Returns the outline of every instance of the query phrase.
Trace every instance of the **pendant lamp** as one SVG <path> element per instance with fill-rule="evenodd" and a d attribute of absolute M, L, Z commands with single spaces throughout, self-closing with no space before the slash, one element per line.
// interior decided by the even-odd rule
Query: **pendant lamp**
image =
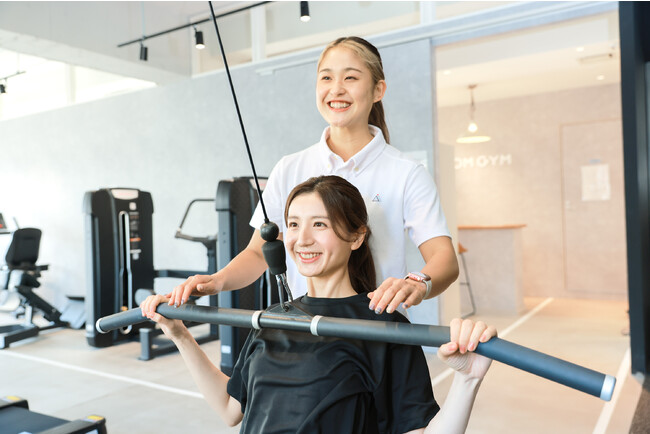
<path fill-rule="evenodd" d="M 468 86 L 470 93 L 471 102 L 470 107 L 470 121 L 466 130 L 457 138 L 456 142 L 462 144 L 482 143 L 487 142 L 491 140 L 490 136 L 486 135 L 479 131 L 478 125 L 476 123 L 474 119 L 475 105 L 473 92 L 477 85 L 476 84 L 472 84 Z"/>

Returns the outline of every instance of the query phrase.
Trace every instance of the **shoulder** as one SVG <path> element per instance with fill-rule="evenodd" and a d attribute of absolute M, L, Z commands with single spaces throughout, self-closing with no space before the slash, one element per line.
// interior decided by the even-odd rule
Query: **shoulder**
<path fill-rule="evenodd" d="M 413 171 L 419 168 L 427 172 L 422 163 L 417 160 L 406 153 L 387 143 L 379 157 L 386 163 L 394 166 L 397 165 L 401 170 L 405 170 L 409 172 Z"/>
<path fill-rule="evenodd" d="M 316 143 L 303 150 L 286 155 L 281 158 L 273 170 L 276 171 L 284 171 L 297 170 L 303 168 L 305 164 L 309 164 L 313 165 L 315 162 L 320 160 L 320 144 Z"/>
<path fill-rule="evenodd" d="M 363 293 L 353 297 L 349 304 L 352 306 L 356 314 L 356 319 L 364 319 L 388 322 L 399 322 L 408 323 L 410 322 L 405 316 L 398 312 L 388 313 L 384 312 L 380 314 L 377 314 L 373 311 L 369 309 L 369 300 L 366 293 Z"/>

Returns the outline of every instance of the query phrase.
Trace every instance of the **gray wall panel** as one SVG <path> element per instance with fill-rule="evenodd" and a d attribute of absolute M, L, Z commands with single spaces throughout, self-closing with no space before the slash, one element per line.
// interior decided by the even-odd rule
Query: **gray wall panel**
<path fill-rule="evenodd" d="M 52 266 L 43 279 L 45 293 L 80 295 L 85 294 L 85 261 L 82 199 L 84 192 L 103 187 L 134 187 L 151 192 L 154 200 L 154 263 L 157 268 L 204 268 L 206 263 L 204 247 L 172 238 L 185 207 L 192 198 L 214 196 L 218 180 L 251 174 L 225 73 L 215 73 L 139 92 L 0 122 L 0 211 L 7 217 L 15 216 L 22 226 L 34 226 L 43 229 L 41 261 Z M 317 141 L 325 124 L 315 106 L 315 66 L 314 62 L 277 70 L 269 75 L 257 74 L 258 64 L 233 69 L 232 74 L 258 173 L 265 176 L 282 155 L 299 150 Z M 382 48 L 389 88 L 385 101 L 393 144 L 406 151 L 427 151 L 430 168 L 433 145 L 430 48 L 428 40 Z M 205 225 L 195 225 L 196 234 L 215 232 L 208 219 L 196 215 Z M 0 250 L 4 251 L 9 237 L 0 238 Z"/>

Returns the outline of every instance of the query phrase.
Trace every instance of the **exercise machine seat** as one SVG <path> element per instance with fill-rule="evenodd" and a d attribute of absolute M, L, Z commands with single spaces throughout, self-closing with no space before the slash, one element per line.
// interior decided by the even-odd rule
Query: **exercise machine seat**
<path fill-rule="evenodd" d="M 40 243 L 42 233 L 40 229 L 34 228 L 20 228 L 15 231 L 10 245 L 6 253 L 5 262 L 10 269 L 36 269 L 36 264 L 39 255 Z"/>

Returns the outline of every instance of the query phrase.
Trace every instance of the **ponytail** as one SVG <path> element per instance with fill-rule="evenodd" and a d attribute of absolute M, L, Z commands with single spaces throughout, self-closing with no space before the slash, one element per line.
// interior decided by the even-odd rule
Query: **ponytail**
<path fill-rule="evenodd" d="M 388 143 L 390 143 L 390 139 L 387 125 L 385 119 L 384 111 L 382 101 L 378 101 L 373 104 L 369 117 L 369 124 L 373 125 L 377 127 L 381 130 L 385 140 Z"/>

